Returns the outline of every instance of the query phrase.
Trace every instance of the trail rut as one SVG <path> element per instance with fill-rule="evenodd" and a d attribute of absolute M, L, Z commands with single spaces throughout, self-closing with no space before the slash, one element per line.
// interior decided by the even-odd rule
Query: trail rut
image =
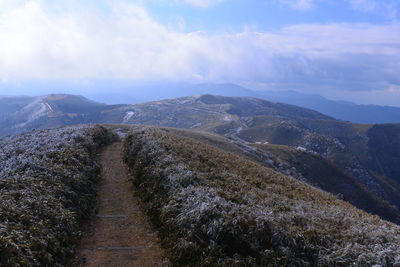
<path fill-rule="evenodd" d="M 139 201 L 135 195 L 135 190 L 131 181 L 129 180 L 128 171 L 122 160 L 121 153 L 122 143 L 114 143 L 103 150 L 100 159 L 103 179 L 99 189 L 98 209 L 96 215 L 89 224 L 78 249 L 76 258 L 73 266 L 108 266 L 168 266 L 168 262 L 163 259 L 163 249 L 160 248 L 159 241 L 156 234 L 152 229 L 145 215 L 139 207 Z"/>

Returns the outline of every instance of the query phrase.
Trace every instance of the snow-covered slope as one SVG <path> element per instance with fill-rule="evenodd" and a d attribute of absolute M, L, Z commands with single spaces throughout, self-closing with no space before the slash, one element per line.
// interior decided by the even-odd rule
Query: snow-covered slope
<path fill-rule="evenodd" d="M 46 95 L 48 96 L 28 97 L 10 97 L 0 98 L 0 136 L 24 132 L 34 129 L 39 129 L 56 127 L 71 124 L 83 123 L 88 115 L 104 107 L 105 105 L 91 101 L 81 96 L 65 95 Z"/>

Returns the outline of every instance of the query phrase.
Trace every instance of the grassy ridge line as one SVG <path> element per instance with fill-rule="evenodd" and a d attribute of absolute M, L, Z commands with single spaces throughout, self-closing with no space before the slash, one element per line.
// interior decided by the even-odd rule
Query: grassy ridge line
<path fill-rule="evenodd" d="M 245 158 L 281 173 L 290 176 L 338 196 L 342 199 L 363 210 L 395 223 L 400 224 L 400 214 L 398 210 L 372 192 L 353 177 L 345 173 L 327 160 L 313 153 L 301 151 L 297 149 L 282 145 L 262 144 L 252 144 L 246 147 L 241 147 L 238 143 L 234 143 L 230 140 L 215 134 L 184 129 L 168 128 L 163 128 L 169 131 L 180 136 L 187 137 L 232 153 Z"/>
<path fill-rule="evenodd" d="M 400 228 L 355 208 L 329 194 L 234 155 L 204 144 L 155 128 L 147 128 L 140 131 L 136 131 L 127 137 L 124 146 L 124 157 L 133 172 L 135 182 L 149 214 L 159 231 L 165 247 L 169 248 L 171 261 L 177 266 L 274 266 L 278 265 L 313 266 L 369 266 L 375 264 L 390 266 L 400 263 Z"/>
<path fill-rule="evenodd" d="M 80 234 L 80 223 L 92 213 L 96 196 L 95 186 L 98 181 L 100 168 L 96 162 L 96 154 L 99 148 L 111 142 L 113 137 L 105 128 L 97 126 L 80 126 L 78 127 L 66 127 L 58 129 L 38 131 L 9 138 L 0 142 L 0 266 L 64 266 L 70 259 L 73 254 L 73 246 Z"/>

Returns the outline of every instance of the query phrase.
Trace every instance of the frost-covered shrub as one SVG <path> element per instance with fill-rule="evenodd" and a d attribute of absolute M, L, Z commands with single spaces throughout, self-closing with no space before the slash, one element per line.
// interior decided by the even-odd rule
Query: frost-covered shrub
<path fill-rule="evenodd" d="M 96 126 L 79 126 L 39 131 L 8 138 L 0 141 L 0 266 L 54 266 L 63 265 L 70 259 L 73 252 L 73 244 L 79 236 L 79 223 L 90 215 L 93 209 L 95 197 L 95 185 L 99 178 L 99 167 L 96 161 L 96 151 L 102 146 L 112 141 L 113 136 L 105 128 Z"/>
<path fill-rule="evenodd" d="M 149 215 L 160 233 L 163 244 L 169 251 L 171 260 L 175 265 L 208 266 L 400 266 L 400 227 L 359 210 L 327 193 L 258 165 L 230 153 L 224 152 L 211 146 L 174 134 L 170 131 L 154 128 L 146 128 L 132 133 L 126 138 L 124 148 L 125 159 L 132 171 L 134 179 Z"/>

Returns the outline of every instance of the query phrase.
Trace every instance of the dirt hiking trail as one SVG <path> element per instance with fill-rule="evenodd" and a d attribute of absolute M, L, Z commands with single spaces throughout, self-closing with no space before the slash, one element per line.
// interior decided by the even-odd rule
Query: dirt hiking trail
<path fill-rule="evenodd" d="M 163 251 L 160 247 L 157 235 L 151 227 L 145 215 L 139 208 L 139 202 L 135 195 L 135 190 L 133 185 L 129 178 L 128 171 L 122 160 L 122 143 L 114 143 L 103 150 L 100 160 L 102 168 L 102 181 L 98 193 L 98 204 L 96 217 L 92 219 L 83 235 L 73 266 L 119 267 L 140 266 L 168 266 L 168 262 L 163 257 Z"/>

